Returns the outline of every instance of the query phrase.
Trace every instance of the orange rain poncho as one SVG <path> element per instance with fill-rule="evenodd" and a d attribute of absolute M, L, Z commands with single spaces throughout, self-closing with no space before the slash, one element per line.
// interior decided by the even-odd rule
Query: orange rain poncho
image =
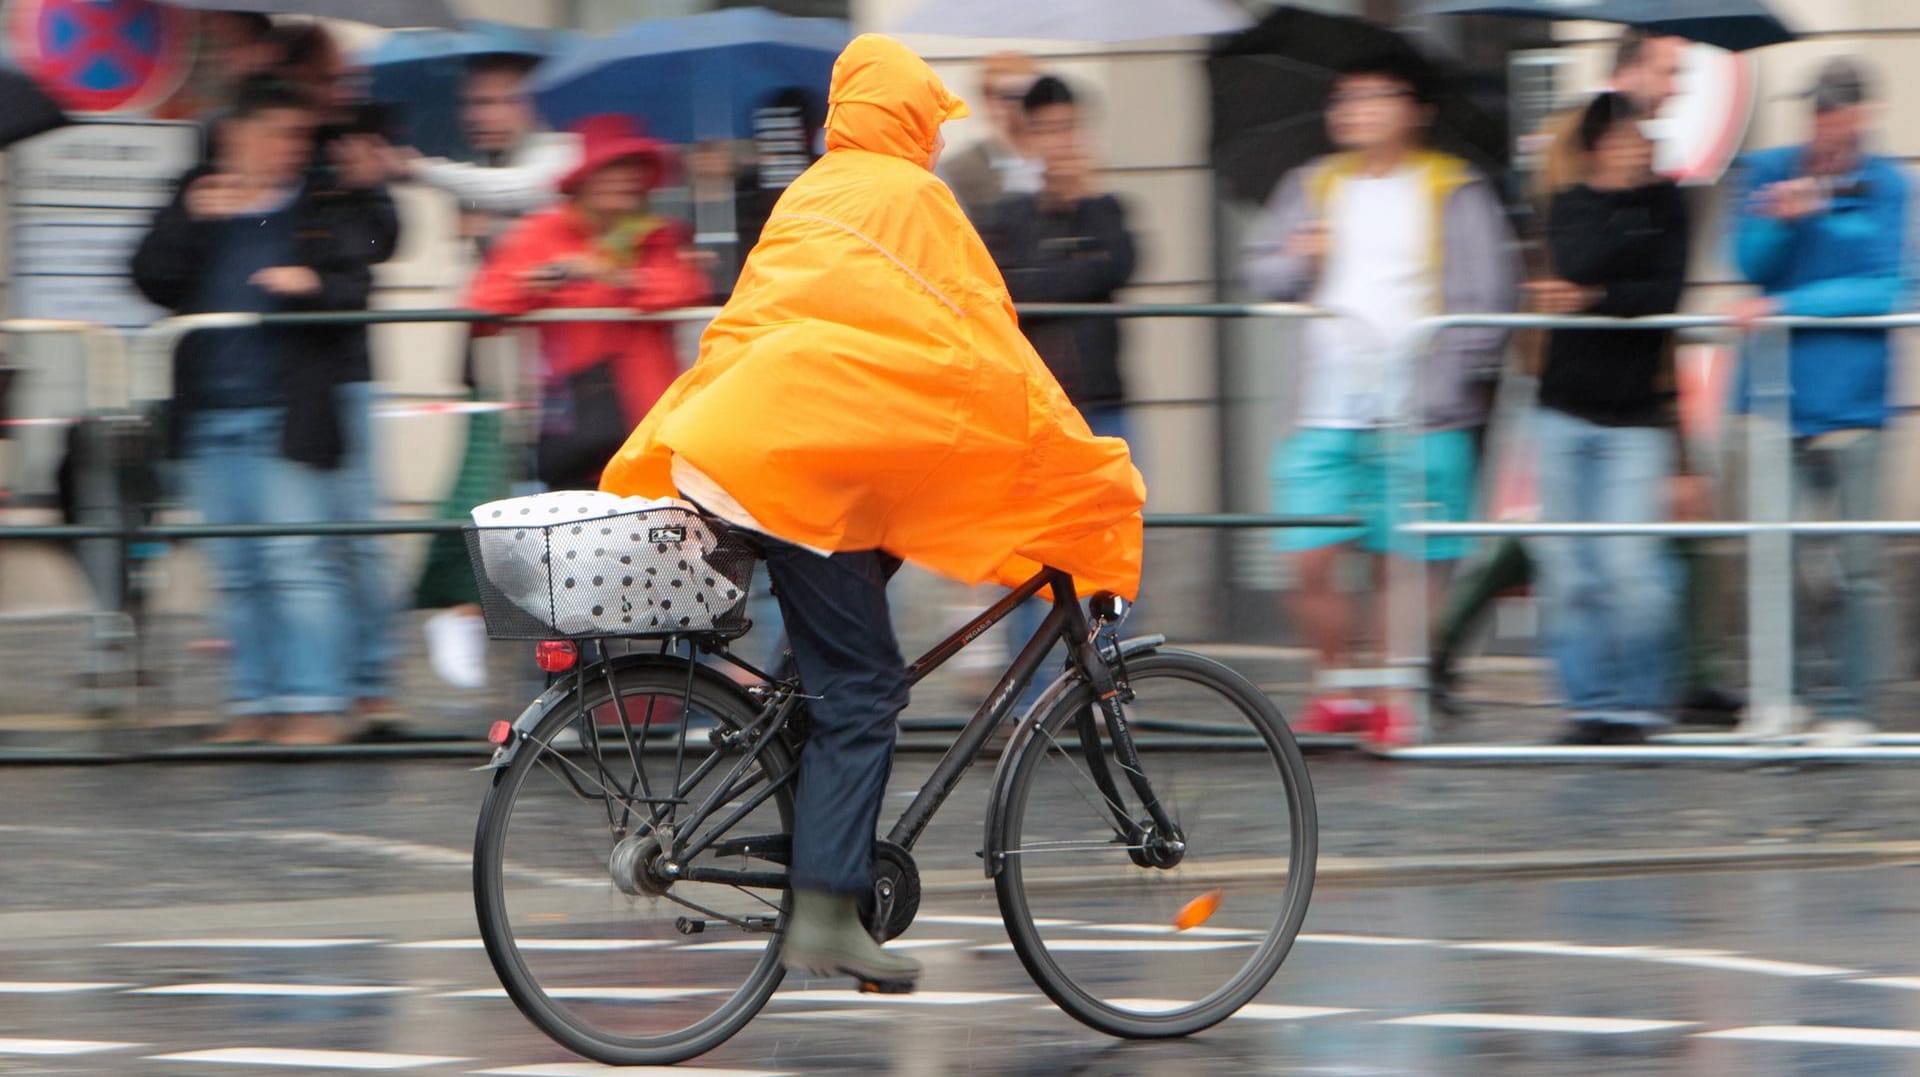
<path fill-rule="evenodd" d="M 670 388 L 604 472 L 601 489 L 621 495 L 670 496 L 675 453 L 718 485 L 770 533 L 796 544 L 831 551 L 882 550 L 963 582 L 1021 583 L 1043 563 L 1073 574 L 1084 594 L 1099 589 L 1135 596 L 1141 570 L 1144 485 L 1122 440 L 1096 438 L 1022 334 L 1001 275 L 948 188 L 927 167 L 942 123 L 966 110 L 919 57 L 890 38 L 867 34 L 853 41 L 835 64 L 826 129 L 827 153 L 780 198 L 730 300 L 703 338 L 698 362 Z"/>

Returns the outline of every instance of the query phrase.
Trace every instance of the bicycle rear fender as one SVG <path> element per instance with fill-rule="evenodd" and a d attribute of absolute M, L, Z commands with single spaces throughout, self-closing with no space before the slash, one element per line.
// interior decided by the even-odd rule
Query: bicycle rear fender
<path fill-rule="evenodd" d="M 514 721 L 506 742 L 498 746 L 490 760 L 475 771 L 500 771 L 511 763 L 530 732 L 544 719 L 571 701 L 579 684 L 590 688 L 597 682 L 603 682 L 610 668 L 615 677 L 626 671 L 650 667 L 671 668 L 684 676 L 687 660 L 681 657 L 654 653 L 617 656 L 606 662 L 586 667 L 578 678 L 570 674 L 550 687 L 528 705 Z M 700 665 L 696 667 L 696 678 L 718 683 L 737 691 L 738 684 L 708 666 Z"/>
<path fill-rule="evenodd" d="M 1068 671 L 1055 679 L 1020 720 L 996 767 L 987 806 L 982 857 L 985 874 L 990 878 L 997 876 L 1003 864 L 1004 838 L 1002 824 L 1002 809 L 1016 765 L 1033 740 L 1033 731 L 1039 718 L 1048 713 L 1059 699 L 1078 685 L 1081 679 L 1074 671 Z M 1163 634 L 1130 638 L 1119 643 L 1121 657 L 1130 658 L 1153 653 L 1164 647 L 1167 641 Z"/>

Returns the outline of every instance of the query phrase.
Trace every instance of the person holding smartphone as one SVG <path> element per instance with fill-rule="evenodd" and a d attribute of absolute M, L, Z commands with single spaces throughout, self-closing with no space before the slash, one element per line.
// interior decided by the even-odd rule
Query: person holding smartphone
<path fill-rule="evenodd" d="M 1537 564 L 1548 646 L 1556 662 L 1572 722 L 1563 744 L 1638 744 L 1667 721 L 1678 662 L 1676 567 L 1663 540 L 1650 536 L 1557 536 L 1528 542 Z M 1556 329 L 1549 334 L 1535 425 L 1543 519 L 1550 522 L 1647 523 L 1666 518 L 1664 498 L 1677 457 L 1669 332 Z M 1607 92 L 1589 102 L 1573 135 L 1579 154 L 1579 181 L 1554 195 L 1549 212 L 1549 253 L 1554 276 L 1528 285 L 1534 308 L 1545 314 L 1638 317 L 1675 312 L 1686 282 L 1691 232 L 1686 202 L 1676 184 L 1653 174 L 1654 146 L 1642 129 L 1644 114 L 1626 94 Z"/>
<path fill-rule="evenodd" d="M 1736 302 L 1728 314 L 1745 326 L 1772 315 L 1840 317 L 1886 315 L 1904 306 L 1910 286 L 1909 181 L 1896 161 L 1867 151 L 1873 106 L 1867 72 L 1855 59 L 1830 59 L 1806 94 L 1813 113 L 1808 143 L 1759 152 L 1745 159 L 1733 208 L 1733 256 L 1740 273 L 1762 293 Z M 1886 331 L 1809 329 L 1792 331 L 1790 354 L 1795 516 L 1869 520 L 1878 517 L 1892 350 Z M 1873 730 L 1875 694 L 1881 675 L 1886 599 L 1877 538 L 1857 535 L 1833 539 L 1795 538 L 1799 549 L 1833 556 L 1839 565 L 1838 616 L 1832 624 L 1802 617 L 1795 692 L 1813 708 L 1823 732 L 1836 741 L 1854 740 Z"/>
<path fill-rule="evenodd" d="M 261 77 L 242 85 L 233 113 L 221 121 L 218 158 L 187 173 L 138 249 L 131 268 L 135 283 L 152 302 L 177 313 L 360 310 L 372 292 L 372 267 L 390 252 L 391 203 L 380 190 L 348 176 L 320 181 L 311 169 L 318 112 L 310 96 L 291 84 Z M 365 381 L 364 328 L 351 326 L 261 327 L 188 335 L 176 353 L 173 423 L 191 501 L 211 524 L 299 524 L 334 519 L 339 488 L 356 458 L 357 425 L 349 411 L 351 386 Z M 230 743 L 268 740 L 285 745 L 325 745 L 348 739 L 358 730 L 348 713 L 356 694 L 350 669 L 357 632 L 350 615 L 348 566 L 325 537 L 296 536 L 208 541 L 235 666 L 228 698 L 229 723 L 214 739 Z"/>

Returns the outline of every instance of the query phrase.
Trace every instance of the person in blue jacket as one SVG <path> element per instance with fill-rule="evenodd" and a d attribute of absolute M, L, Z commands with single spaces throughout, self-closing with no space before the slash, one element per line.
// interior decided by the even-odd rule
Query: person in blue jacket
<path fill-rule="evenodd" d="M 1737 303 L 1729 313 L 1743 327 L 1773 315 L 1838 317 L 1885 315 L 1905 307 L 1909 288 L 1909 182 L 1894 160 L 1867 152 L 1865 141 L 1872 110 L 1867 74 L 1855 60 L 1836 58 L 1825 65 L 1807 96 L 1814 110 L 1809 143 L 1760 152 L 1747 158 L 1734 205 L 1733 254 L 1737 268 L 1764 293 Z M 1793 331 L 1790 352 L 1791 412 L 1796 516 L 1872 520 L 1879 514 L 1884 429 L 1889 418 L 1890 339 L 1884 331 L 1810 329 Z M 1877 539 L 1849 535 L 1837 541 L 1840 580 L 1837 624 L 1821 627 L 1802 617 L 1795 691 L 1813 707 L 1825 733 L 1854 736 L 1871 730 L 1886 606 Z"/>

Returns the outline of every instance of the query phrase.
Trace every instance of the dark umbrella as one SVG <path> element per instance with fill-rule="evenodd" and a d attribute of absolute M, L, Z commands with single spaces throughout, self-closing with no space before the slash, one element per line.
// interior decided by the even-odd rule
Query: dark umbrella
<path fill-rule="evenodd" d="M 1285 173 L 1332 149 L 1324 122 L 1325 107 L 1336 73 L 1349 63 L 1390 51 L 1406 51 L 1414 48 L 1392 29 L 1363 20 L 1288 7 L 1277 10 L 1253 28 L 1220 42 L 1208 60 L 1213 120 L 1211 155 L 1217 173 L 1234 196 L 1262 203 Z M 1478 107 L 1455 87 L 1442 88 L 1432 137 L 1435 147 L 1459 155 L 1491 174 L 1502 170 L 1507 150 L 1506 122 Z"/>
<path fill-rule="evenodd" d="M 538 71 L 533 88 L 540 110 L 555 127 L 567 127 L 590 115 L 619 112 L 643 120 L 653 135 L 676 143 L 753 137 L 753 113 L 782 91 L 798 88 L 824 110 L 834 60 L 852 37 L 845 21 L 821 18 L 790 18 L 757 8 L 734 8 L 680 18 L 640 20 L 604 37 L 584 41 Z"/>
<path fill-rule="evenodd" d="M 1760 0 L 1507 0 L 1430 0 L 1419 13 L 1431 15 L 1496 15 L 1557 20 L 1601 21 L 1634 26 L 1736 51 L 1795 41 L 1796 35 Z"/>
<path fill-rule="evenodd" d="M 312 15 L 393 28 L 412 27 L 458 28 L 461 24 L 447 0 L 166 0 L 177 5 L 201 10 L 258 12 L 273 15 Z"/>
<path fill-rule="evenodd" d="M 20 72 L 0 69 L 0 149 L 66 124 L 70 121 L 59 105 L 33 80 Z"/>
<path fill-rule="evenodd" d="M 968 0 L 965 4 L 946 0 L 928 0 L 894 28 L 898 32 L 1001 38 L 1117 42 L 1189 36 L 1204 36 L 1241 30 L 1252 24 L 1244 10 L 1230 0 Z"/>

